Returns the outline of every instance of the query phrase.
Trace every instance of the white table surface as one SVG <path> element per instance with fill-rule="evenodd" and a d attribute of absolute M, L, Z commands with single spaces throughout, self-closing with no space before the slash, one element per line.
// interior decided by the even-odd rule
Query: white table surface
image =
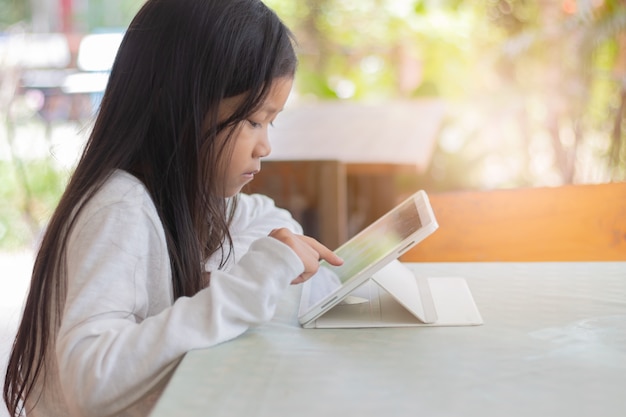
<path fill-rule="evenodd" d="M 442 263 L 410 264 L 418 274 L 426 276 L 462 276 L 466 278 L 485 322 L 478 327 L 425 327 L 394 329 L 301 329 L 295 320 L 300 287 L 290 287 L 272 323 L 251 330 L 235 340 L 209 349 L 190 352 L 179 365 L 153 413 L 152 417 L 189 416 L 390 416 L 479 416 L 622 417 L 626 415 L 626 262 L 606 263 Z"/>

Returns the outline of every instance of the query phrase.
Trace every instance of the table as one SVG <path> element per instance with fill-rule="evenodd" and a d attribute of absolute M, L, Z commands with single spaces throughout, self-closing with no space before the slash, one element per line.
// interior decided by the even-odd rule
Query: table
<path fill-rule="evenodd" d="M 296 323 L 296 311 L 300 287 L 290 287 L 273 321 L 250 331 L 237 339 L 210 349 L 189 352 L 181 362 L 153 412 L 152 417 L 173 416 L 377 416 L 430 416 L 515 416 L 620 417 L 626 414 L 626 262 L 575 262 L 571 263 L 437 263 L 409 264 L 417 274 L 428 276 L 462 276 L 466 278 L 485 322 L 483 326 L 386 329 L 301 329 Z"/>

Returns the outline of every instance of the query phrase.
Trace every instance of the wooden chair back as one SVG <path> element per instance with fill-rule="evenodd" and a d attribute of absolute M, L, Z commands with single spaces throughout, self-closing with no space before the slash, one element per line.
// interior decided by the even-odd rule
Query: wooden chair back
<path fill-rule="evenodd" d="M 348 238 L 347 233 L 346 184 L 346 166 L 340 162 L 331 160 L 309 161 L 264 161 L 261 171 L 251 183 L 246 187 L 245 191 L 251 193 L 259 193 L 267 195 L 273 199 L 277 206 L 287 209 L 302 226 L 306 234 L 314 237 L 333 249 Z"/>
<path fill-rule="evenodd" d="M 403 256 L 401 260 L 408 262 L 501 261 L 603 261 L 626 260 L 626 183 L 610 183 L 593 185 L 572 185 L 555 187 L 525 188 L 484 191 L 462 191 L 429 195 L 440 228 L 436 232 Z"/>

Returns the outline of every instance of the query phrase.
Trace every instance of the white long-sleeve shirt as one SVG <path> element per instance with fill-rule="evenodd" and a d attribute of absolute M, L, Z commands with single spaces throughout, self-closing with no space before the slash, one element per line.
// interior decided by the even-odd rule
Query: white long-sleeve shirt
<path fill-rule="evenodd" d="M 173 298 L 170 264 L 163 227 L 148 193 L 140 181 L 128 173 L 117 171 L 88 203 L 80 215 L 71 233 L 67 250 L 67 295 L 53 353 L 46 364 L 46 383 L 40 383 L 41 397 L 30 400 L 26 411 L 37 401 L 29 416 L 63 417 L 72 416 L 147 416 L 179 360 L 189 350 L 209 347 L 236 337 L 252 326 L 271 319 L 282 291 L 304 270 L 302 262 L 288 246 L 267 235 L 273 228 L 286 227 L 301 234 L 301 228 L 286 211 L 275 207 L 271 199 L 258 195 L 240 195 L 240 202 L 231 227 L 234 244 L 234 257 L 224 270 L 217 270 L 218 256 L 206 262 L 211 274 L 210 286 L 191 297 Z"/>

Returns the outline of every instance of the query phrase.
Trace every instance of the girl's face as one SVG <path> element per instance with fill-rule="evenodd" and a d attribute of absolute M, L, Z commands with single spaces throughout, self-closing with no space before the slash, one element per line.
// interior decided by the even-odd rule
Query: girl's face
<path fill-rule="evenodd" d="M 261 165 L 261 158 L 268 156 L 272 152 L 268 137 L 268 129 L 276 117 L 283 109 L 291 90 L 293 82 L 291 77 L 277 78 L 271 86 L 268 96 L 256 112 L 252 114 L 236 128 L 232 140 L 233 146 L 231 160 L 227 166 L 224 179 L 225 183 L 225 197 L 231 197 L 237 194 L 248 183 L 254 179 L 254 175 L 260 171 Z M 220 119 L 232 113 L 242 99 L 241 95 L 224 100 L 220 105 Z"/>

